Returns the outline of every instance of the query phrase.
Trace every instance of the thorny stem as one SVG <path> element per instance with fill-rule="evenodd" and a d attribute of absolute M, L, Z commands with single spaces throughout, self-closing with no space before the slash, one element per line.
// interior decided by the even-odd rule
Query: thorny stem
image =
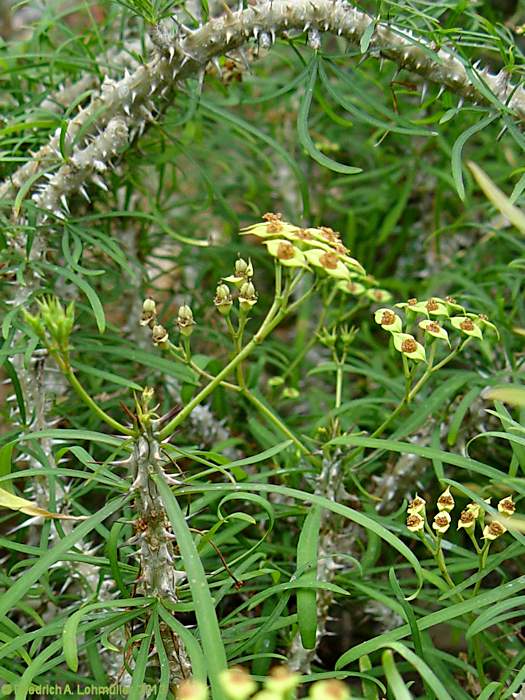
<path fill-rule="evenodd" d="M 79 189 L 86 180 L 96 177 L 91 159 L 77 165 L 75 158 L 91 137 L 105 127 L 113 117 L 131 129 L 125 140 L 129 142 L 148 125 L 156 121 L 150 110 L 164 110 L 174 97 L 176 83 L 202 72 L 209 61 L 264 35 L 270 45 L 271 38 L 294 30 L 305 31 L 310 26 L 345 37 L 352 44 L 358 46 L 373 26 L 367 45 L 370 54 L 391 60 L 400 66 L 453 91 L 465 99 L 493 107 L 495 96 L 502 110 L 514 115 L 521 121 L 525 121 L 525 90 L 513 83 L 505 70 L 493 76 L 488 70 L 470 66 L 453 50 L 442 48 L 422 37 L 415 37 L 410 30 L 396 27 L 339 0 L 266 0 L 246 9 L 211 20 L 195 31 L 163 39 L 162 45 L 149 63 L 142 65 L 119 81 L 106 81 L 99 93 L 68 123 L 68 147 L 79 134 L 83 134 L 70 159 L 74 166 L 73 175 L 68 163 L 61 165 L 51 186 L 44 189 L 44 200 L 49 193 L 53 203 Z M 55 135 L 33 157 L 0 186 L 0 199 L 14 197 L 17 190 L 37 172 L 44 174 L 60 160 L 59 136 Z"/>

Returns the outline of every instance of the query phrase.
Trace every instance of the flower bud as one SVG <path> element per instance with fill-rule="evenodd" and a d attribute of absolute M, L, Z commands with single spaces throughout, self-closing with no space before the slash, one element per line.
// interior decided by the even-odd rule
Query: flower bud
<path fill-rule="evenodd" d="M 169 341 L 169 335 L 167 330 L 160 324 L 155 324 L 152 329 L 152 339 L 155 346 L 161 346 Z"/>
<path fill-rule="evenodd" d="M 240 308 L 244 311 L 249 311 L 251 307 L 257 303 L 257 296 L 256 291 L 254 285 L 250 282 L 244 282 L 241 287 L 239 293 L 239 302 Z"/>
<path fill-rule="evenodd" d="M 253 267 L 250 259 L 247 263 L 243 258 L 238 258 L 235 263 L 235 275 L 239 277 L 249 278 L 253 277 Z"/>
<path fill-rule="evenodd" d="M 154 323 L 157 315 L 156 304 L 153 299 L 149 297 L 144 300 L 143 305 L 142 312 L 140 320 L 140 325 L 143 326 L 155 324 Z"/>
<path fill-rule="evenodd" d="M 184 305 L 179 308 L 178 315 L 176 323 L 182 335 L 186 336 L 190 336 L 193 331 L 193 326 L 196 325 L 194 320 L 192 311 L 190 307 L 186 305 Z"/>
<path fill-rule="evenodd" d="M 318 334 L 318 339 L 321 344 L 328 348 L 332 349 L 336 347 L 338 337 L 334 328 L 330 331 L 326 328 L 322 328 Z"/>
<path fill-rule="evenodd" d="M 235 263 L 234 274 L 224 279 L 238 286 L 249 280 L 253 277 L 253 266 L 250 259 L 247 263 L 243 258 L 238 258 Z"/>
<path fill-rule="evenodd" d="M 214 299 L 214 303 L 220 313 L 225 316 L 229 314 L 231 308 L 233 303 L 232 298 L 229 287 L 225 284 L 219 284 L 216 290 L 216 294 Z"/>
<path fill-rule="evenodd" d="M 224 691 L 231 700 L 245 700 L 253 694 L 257 688 L 257 684 L 246 670 L 241 667 L 233 667 L 233 668 L 225 670 L 220 673 L 219 680 Z"/>

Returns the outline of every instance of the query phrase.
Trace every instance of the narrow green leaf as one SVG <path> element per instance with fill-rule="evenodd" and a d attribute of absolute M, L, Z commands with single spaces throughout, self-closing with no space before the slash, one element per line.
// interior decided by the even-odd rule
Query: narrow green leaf
<path fill-rule="evenodd" d="M 453 179 L 459 196 L 463 202 L 465 199 L 465 191 L 462 170 L 462 154 L 463 148 L 466 143 L 471 137 L 485 128 L 496 119 L 499 115 L 489 115 L 484 118 L 461 134 L 457 139 L 452 149 L 452 153 L 451 162 Z"/>
<path fill-rule="evenodd" d="M 400 674 L 395 663 L 393 653 L 389 648 L 382 653 L 382 663 L 385 673 L 387 684 L 392 693 L 393 697 L 397 700 L 413 700 L 413 697 Z"/>
<path fill-rule="evenodd" d="M 188 578 L 204 654 L 208 665 L 207 669 L 212 689 L 213 697 L 222 700 L 224 695 L 219 679 L 219 675 L 227 666 L 227 660 L 213 599 L 208 584 L 205 572 L 191 533 L 187 525 L 186 520 L 177 500 L 166 483 L 155 474 L 152 479 L 155 481 L 174 531 Z"/>
<path fill-rule="evenodd" d="M 297 548 L 297 568 L 298 572 L 305 571 L 298 577 L 298 583 L 315 583 L 317 579 L 318 549 L 322 510 L 319 506 L 315 506 L 307 513 L 299 538 Z M 317 602 L 316 589 L 298 589 L 296 594 L 298 623 L 302 644 L 305 649 L 314 649 L 316 645 L 317 625 Z"/>
<path fill-rule="evenodd" d="M 51 549 L 43 553 L 36 563 L 21 576 L 0 598 L 0 618 L 13 609 L 18 601 L 25 596 L 27 592 L 36 581 L 47 572 L 54 563 L 61 560 L 71 547 L 81 540 L 107 518 L 122 507 L 127 501 L 131 500 L 132 495 L 128 495 L 124 498 L 113 499 L 89 518 L 76 527 L 73 531 L 64 537 Z"/>
<path fill-rule="evenodd" d="M 312 158 L 321 165 L 335 172 L 346 174 L 352 174 L 362 172 L 361 168 L 345 165 L 330 158 L 317 149 L 310 136 L 308 128 L 308 119 L 314 91 L 317 75 L 319 59 L 318 55 L 314 55 L 310 64 L 309 73 L 306 83 L 305 90 L 299 109 L 297 121 L 298 136 L 301 144 Z"/>
<path fill-rule="evenodd" d="M 153 601 L 153 599 L 143 598 L 130 598 L 97 602 L 83 606 L 68 618 L 64 625 L 62 636 L 63 651 L 66 662 L 69 668 L 75 673 L 78 669 L 78 654 L 77 635 L 78 627 L 83 617 L 92 611 L 96 610 L 112 608 L 141 607 L 141 606 L 148 607 Z"/>
<path fill-rule="evenodd" d="M 96 292 L 83 278 L 66 267 L 61 267 L 47 263 L 42 263 L 43 267 L 58 276 L 62 276 L 67 278 L 83 292 L 87 298 L 93 311 L 99 332 L 102 334 L 105 332 L 106 324 L 105 316 L 102 304 Z"/>

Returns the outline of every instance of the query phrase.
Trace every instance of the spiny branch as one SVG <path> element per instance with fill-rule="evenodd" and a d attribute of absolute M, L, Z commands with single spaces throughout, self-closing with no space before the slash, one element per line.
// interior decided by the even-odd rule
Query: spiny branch
<path fill-rule="evenodd" d="M 399 65 L 473 102 L 486 105 L 503 103 L 508 113 L 525 122 L 525 92 L 521 85 L 514 85 L 504 70 L 493 76 L 488 70 L 470 66 L 452 50 L 437 47 L 426 40 L 394 26 L 378 22 L 371 16 L 339 0 L 266 0 L 245 10 L 231 11 L 195 30 L 180 27 L 176 35 L 157 27 L 153 37 L 157 48 L 153 59 L 117 81 L 106 78 L 98 95 L 69 122 L 65 142 L 74 160 L 77 150 L 85 150 L 91 139 L 105 129 L 112 120 L 118 119 L 128 130 L 128 143 L 154 121 L 154 112 L 163 110 L 174 96 L 176 83 L 194 75 L 202 75 L 208 62 L 255 39 L 261 46 L 270 47 L 277 36 L 285 36 L 292 32 L 308 32 L 309 42 L 313 48 L 319 47 L 319 32 L 328 32 L 342 36 L 354 45 L 358 45 L 372 23 L 374 28 L 367 50 L 370 54 L 392 60 Z M 64 160 L 59 149 L 61 135 L 58 130 L 48 144 L 42 147 L 29 162 L 18 169 L 0 188 L 0 199 L 11 199 L 23 184 L 40 170 L 44 173 Z M 54 198 L 61 199 L 81 186 L 81 177 L 54 177 Z M 86 180 L 93 176 L 94 166 L 83 170 Z"/>

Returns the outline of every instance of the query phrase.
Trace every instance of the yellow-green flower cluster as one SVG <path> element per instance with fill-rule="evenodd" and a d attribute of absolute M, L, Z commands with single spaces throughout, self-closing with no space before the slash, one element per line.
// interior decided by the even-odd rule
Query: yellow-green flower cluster
<path fill-rule="evenodd" d="M 63 353 L 67 353 L 69 348 L 69 338 L 73 329 L 75 318 L 75 311 L 74 302 L 71 302 L 64 308 L 57 297 L 45 297 L 37 301 L 39 309 L 37 314 L 33 315 L 23 309 L 24 320 L 43 343 L 49 348 L 51 352 L 58 351 Z"/>
<path fill-rule="evenodd" d="M 392 334 L 395 349 L 414 361 L 426 361 L 426 352 L 424 346 L 413 333 L 412 328 L 416 325 L 420 332 L 420 341 L 441 341 L 450 346 L 449 331 L 444 327 L 444 323 L 449 323 L 452 330 L 457 331 L 466 338 L 471 337 L 480 340 L 484 338 L 484 331 L 493 332 L 499 337 L 497 329 L 483 314 L 476 314 L 468 312 L 451 297 L 441 298 L 433 297 L 426 300 L 411 299 L 394 305 L 395 309 L 401 309 L 404 315 L 404 321 L 394 309 L 381 308 L 374 312 L 375 321 L 385 330 Z"/>
<path fill-rule="evenodd" d="M 254 679 L 245 669 L 237 666 L 222 672 L 219 679 L 224 693 L 229 700 L 291 700 L 297 696 L 306 697 L 305 693 L 299 688 L 300 675 L 284 666 L 274 666 L 260 688 Z M 335 679 L 319 680 L 310 685 L 308 697 L 312 700 L 350 700 L 351 696 L 348 686 L 342 681 Z M 208 700 L 209 696 L 206 684 L 191 679 L 180 684 L 177 690 L 177 700 Z"/>
<path fill-rule="evenodd" d="M 233 284 L 238 291 L 237 297 L 240 309 L 246 313 L 257 303 L 258 297 L 252 279 L 254 272 L 253 266 L 250 260 L 246 261 L 239 257 L 235 263 L 233 274 L 224 278 L 217 286 L 214 300 L 214 304 L 221 315 L 228 316 L 233 305 L 233 296 L 230 288 L 225 282 Z"/>
<path fill-rule="evenodd" d="M 327 227 L 315 227 L 305 228 L 283 221 L 280 214 L 268 213 L 263 216 L 263 221 L 242 229 L 241 234 L 245 235 L 250 234 L 262 239 L 269 253 L 284 267 L 305 268 L 333 277 L 338 283 L 338 288 L 347 293 L 358 295 L 366 292 L 366 273 L 361 264 L 349 255 L 349 251 L 342 242 L 338 233 Z"/>
<path fill-rule="evenodd" d="M 438 511 L 433 519 L 432 528 L 440 535 L 445 534 L 449 528 L 451 523 L 450 511 L 454 508 L 455 503 L 449 487 L 439 497 L 436 504 Z M 419 532 L 424 530 L 426 523 L 426 501 L 417 495 L 409 504 L 407 508 L 407 519 L 406 524 L 408 529 L 412 532 Z"/>
<path fill-rule="evenodd" d="M 168 347 L 169 339 L 169 332 L 158 320 L 156 303 L 153 298 L 148 297 L 143 301 L 142 314 L 139 322 L 141 326 L 148 326 L 151 330 L 151 337 L 154 345 L 164 348 Z M 195 324 L 192 311 L 188 305 L 183 305 L 179 308 L 176 320 L 176 325 L 180 332 L 184 336 L 189 336 L 193 331 Z"/>
<path fill-rule="evenodd" d="M 506 525 L 494 519 L 485 524 L 485 510 L 476 503 L 469 503 L 459 516 L 456 529 L 465 529 L 471 537 L 474 536 L 475 527 L 478 522 L 483 531 L 483 539 L 488 540 L 496 539 L 507 531 Z M 455 508 L 455 501 L 448 487 L 437 499 L 437 512 L 433 518 L 432 527 L 439 536 L 446 533 L 452 522 L 450 513 Z M 407 516 L 406 525 L 408 530 L 412 532 L 422 532 L 425 528 L 426 522 L 426 501 L 417 495 L 407 506 Z M 498 511 L 507 518 L 511 517 L 515 511 L 515 505 L 511 495 L 499 501 L 498 506 Z M 486 503 L 490 503 L 490 499 L 486 499 Z"/>

